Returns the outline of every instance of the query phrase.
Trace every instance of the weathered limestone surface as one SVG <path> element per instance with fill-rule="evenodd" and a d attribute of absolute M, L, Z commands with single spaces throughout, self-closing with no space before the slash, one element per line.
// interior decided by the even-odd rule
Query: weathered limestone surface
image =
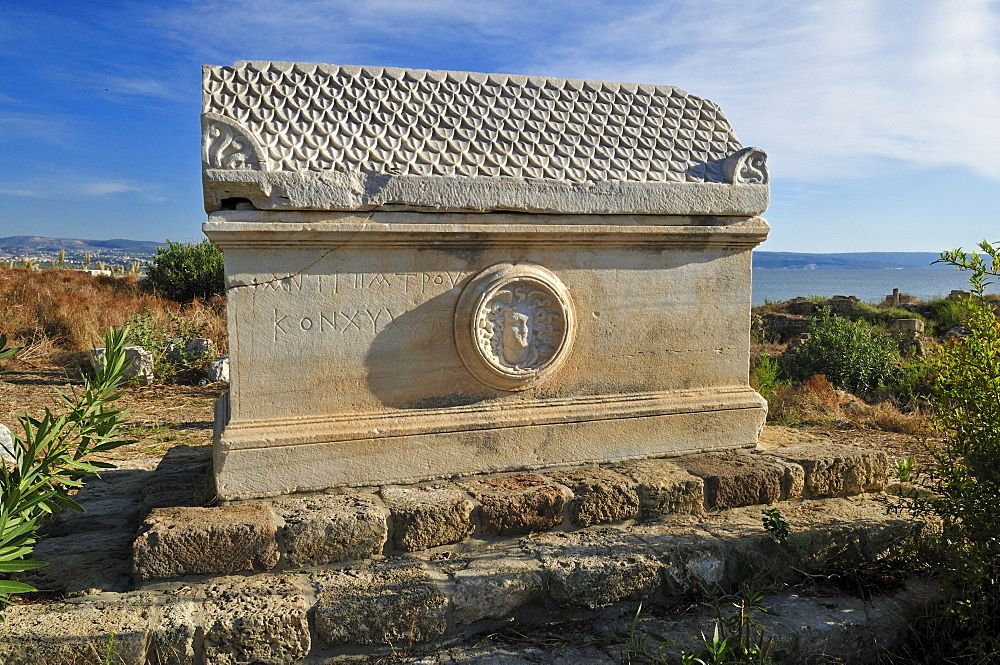
<path fill-rule="evenodd" d="M 567 505 L 570 521 L 575 525 L 584 527 L 602 523 L 623 521 L 636 518 L 639 514 L 639 497 L 630 480 L 610 470 L 601 468 L 591 468 L 571 471 L 549 472 L 546 476 L 569 488 L 574 495 Z"/>
<path fill-rule="evenodd" d="M 231 67 L 205 67 L 203 83 L 203 178 L 209 219 L 203 230 L 226 254 L 232 382 L 228 400 L 218 408 L 215 484 L 222 499 L 241 499 L 350 485 L 384 486 L 483 473 L 751 448 L 764 420 L 764 402 L 747 384 L 750 251 L 766 237 L 767 170 L 763 151 L 742 146 L 716 105 L 672 87 L 516 76 L 242 61 Z"/>
<path fill-rule="evenodd" d="M 53 603 L 38 605 L 17 605 L 3 608 L 3 621 L 0 625 L 0 661 L 7 665 L 74 665 L 78 663 L 99 662 L 104 653 L 109 634 L 115 634 L 115 662 L 123 662 L 129 665 L 145 665 L 145 660 L 150 608 L 141 594 L 130 596 L 113 595 L 110 599 L 93 598 L 78 602 Z"/>
<path fill-rule="evenodd" d="M 641 513 L 644 518 L 673 513 L 680 514 L 698 514 L 704 511 L 704 482 L 701 478 L 690 473 L 670 460 L 637 460 L 616 466 L 617 472 L 634 480 L 637 484 L 641 507 Z"/>
<path fill-rule="evenodd" d="M 241 665 L 247 663 L 271 663 L 275 665 L 290 665 L 304 658 L 311 650 L 311 639 L 307 615 L 308 605 L 297 584 L 287 577 L 268 576 L 255 578 L 223 578 L 209 585 L 205 590 L 204 649 L 205 662 L 222 665 Z"/>
<path fill-rule="evenodd" d="M 336 495 L 319 494 L 275 501 L 274 508 L 284 522 L 281 533 L 286 560 L 293 567 L 327 564 L 342 561 L 364 559 L 381 554 L 388 537 L 387 517 L 374 495 L 352 494 Z"/>
<path fill-rule="evenodd" d="M 454 594 L 451 601 L 455 623 L 462 626 L 487 618 L 500 619 L 538 598 L 543 586 L 542 567 L 540 561 L 521 558 L 512 552 L 502 550 L 497 554 L 476 557 L 463 563 L 463 567 L 452 573 L 454 584 Z"/>
<path fill-rule="evenodd" d="M 190 507 L 154 509 L 146 519 L 133 546 L 133 575 L 139 580 L 162 579 L 194 574 L 225 574 L 246 571 L 270 570 L 279 562 L 276 540 L 277 525 L 269 508 L 261 503 L 204 508 Z"/>
<path fill-rule="evenodd" d="M 648 550 L 641 539 L 615 530 L 599 530 L 587 532 L 539 534 L 523 545 L 526 550 L 539 556 L 547 575 L 549 596 L 560 606 L 573 607 L 600 608 L 624 600 L 632 600 L 650 597 L 661 585 L 661 572 L 663 565 L 653 553 Z"/>
<path fill-rule="evenodd" d="M 839 496 L 883 489 L 887 484 L 888 458 L 884 452 L 867 450 L 836 444 L 825 443 L 821 445 L 803 444 L 779 448 L 773 452 L 783 459 L 799 464 L 805 470 L 804 489 L 808 496 L 817 497 Z"/>
<path fill-rule="evenodd" d="M 385 205 L 436 210 L 520 210 L 529 212 L 759 214 L 767 207 L 768 179 L 763 151 L 742 148 L 717 105 L 673 87 L 493 74 L 270 62 L 239 62 L 232 66 L 203 68 L 203 165 L 207 211 L 222 209 L 227 198 L 244 197 L 257 209 L 363 210 Z"/>
<path fill-rule="evenodd" d="M 393 542 L 395 549 L 403 551 L 414 551 L 462 541 L 473 533 L 475 526 L 472 520 L 472 515 L 475 505 L 466 495 L 452 486 L 435 486 L 431 487 L 393 487 L 383 488 L 380 493 L 391 513 L 393 525 Z"/>
<path fill-rule="evenodd" d="M 479 511 L 483 536 L 509 536 L 547 530 L 562 522 L 565 497 L 562 490 L 538 474 L 519 474 L 506 476 L 494 476 L 462 482 L 461 486 L 471 493 L 481 504 Z"/>
<path fill-rule="evenodd" d="M 449 599 L 416 561 L 405 559 L 374 562 L 355 568 L 318 573 L 312 576 L 312 585 L 316 588 L 315 627 L 320 642 L 326 646 L 345 644 L 403 645 L 428 641 L 443 635 L 447 629 L 446 610 Z"/>
<path fill-rule="evenodd" d="M 702 478 L 705 484 L 705 496 L 708 507 L 715 509 L 724 509 L 757 504 L 770 504 L 780 499 L 785 474 L 783 469 L 752 456 L 739 454 L 717 454 L 681 458 L 680 462 L 687 471 Z"/>

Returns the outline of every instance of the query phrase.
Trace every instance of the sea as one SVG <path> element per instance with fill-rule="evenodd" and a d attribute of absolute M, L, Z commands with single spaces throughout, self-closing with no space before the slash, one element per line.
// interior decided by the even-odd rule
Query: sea
<path fill-rule="evenodd" d="M 828 298 L 835 295 L 855 296 L 866 302 L 879 303 L 896 288 L 902 292 L 924 300 L 947 296 L 952 290 L 968 290 L 968 272 L 961 272 L 946 268 L 843 269 L 793 269 L 753 268 L 752 304 L 756 306 L 771 302 L 786 301 L 799 296 L 822 296 Z M 1000 285 L 995 284 L 989 288 L 988 292 L 1000 292 Z"/>

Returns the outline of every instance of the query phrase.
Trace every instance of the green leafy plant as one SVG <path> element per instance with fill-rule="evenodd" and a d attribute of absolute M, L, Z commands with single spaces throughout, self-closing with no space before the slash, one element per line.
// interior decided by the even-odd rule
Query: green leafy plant
<path fill-rule="evenodd" d="M 761 355 L 751 370 L 750 377 L 751 386 L 758 391 L 770 406 L 774 401 L 778 388 L 789 386 L 789 382 L 781 378 L 781 372 L 779 362 L 767 355 Z"/>
<path fill-rule="evenodd" d="M 828 309 L 824 309 L 814 322 L 811 329 L 811 336 L 796 350 L 781 357 L 780 364 L 785 375 L 794 381 L 804 381 L 815 375 L 823 375 L 838 388 L 862 396 L 873 396 L 880 386 L 892 383 L 898 371 L 900 360 L 895 338 L 885 333 L 873 329 L 868 323 L 832 315 Z"/>
<path fill-rule="evenodd" d="M 926 555 L 941 574 L 947 603 L 919 632 L 914 649 L 940 662 L 947 657 L 950 662 L 993 662 L 1000 654 L 1000 530 L 1000 334 L 1000 320 L 984 292 L 997 276 L 1000 265 L 1000 246 L 983 241 L 979 246 L 983 253 L 967 254 L 960 249 L 942 253 L 940 261 L 970 272 L 971 293 L 962 301 L 969 314 L 964 323 L 970 334 L 943 343 L 926 361 L 934 376 L 931 397 L 933 426 L 943 435 L 944 443 L 930 447 L 934 462 L 920 474 L 927 490 L 902 497 L 903 505 L 917 515 L 934 518 L 941 530 L 924 543 Z"/>
<path fill-rule="evenodd" d="M 932 312 L 932 317 L 937 333 L 942 334 L 964 322 L 969 317 L 970 313 L 969 309 L 964 299 L 954 298 L 942 298 L 929 301 L 928 306 Z"/>
<path fill-rule="evenodd" d="M 0 573 L 17 573 L 41 567 L 45 563 L 27 559 L 33 550 L 41 521 L 46 515 L 67 508 L 83 512 L 82 507 L 69 496 L 71 492 L 82 485 L 84 478 L 113 466 L 107 463 L 87 459 L 94 454 L 111 450 L 129 442 L 118 435 L 124 420 L 124 412 L 111 406 L 121 395 L 119 386 L 126 367 L 124 349 L 128 328 L 109 332 L 105 341 L 107 351 L 103 368 L 93 380 L 85 378 L 82 391 L 72 395 L 56 391 L 67 412 L 57 416 L 47 408 L 42 417 L 18 416 L 24 433 L 13 433 L 12 464 L 0 463 Z M 9 602 L 9 595 L 34 591 L 30 585 L 10 580 L 0 580 L 0 602 Z M 0 358 L 11 357 L 18 349 L 6 349 L 6 338 L 0 335 Z"/>
<path fill-rule="evenodd" d="M 173 242 L 168 239 L 166 248 L 159 247 L 146 270 L 147 283 L 158 295 L 182 303 L 187 303 L 197 298 L 207 299 L 225 292 L 224 262 L 222 253 L 207 239 L 198 244 Z"/>
<path fill-rule="evenodd" d="M 913 457 L 907 456 L 897 460 L 895 470 L 895 477 L 902 482 L 910 482 L 914 480 L 916 476 L 914 466 L 915 462 Z"/>
<path fill-rule="evenodd" d="M 710 637 L 702 633 L 701 638 L 703 649 L 699 654 L 673 654 L 668 650 L 676 641 L 656 633 L 639 631 L 639 621 L 642 608 L 641 603 L 633 619 L 626 647 L 630 652 L 649 662 L 663 664 L 678 663 L 682 665 L 768 665 L 772 662 L 770 652 L 775 638 L 766 636 L 764 626 L 753 618 L 755 613 L 765 611 L 761 605 L 763 595 L 745 586 L 739 594 L 729 600 L 713 595 L 705 604 L 715 611 L 714 631 Z"/>
<path fill-rule="evenodd" d="M 764 529 L 773 542 L 782 545 L 786 543 L 790 534 L 790 527 L 781 514 L 779 509 L 775 508 L 771 508 L 762 510 L 762 520 Z"/>

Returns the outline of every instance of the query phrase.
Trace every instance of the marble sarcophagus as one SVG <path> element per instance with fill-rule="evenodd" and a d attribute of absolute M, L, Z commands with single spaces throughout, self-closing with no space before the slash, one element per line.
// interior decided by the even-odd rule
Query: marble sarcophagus
<path fill-rule="evenodd" d="M 748 384 L 751 250 L 767 236 L 768 175 L 763 151 L 742 147 L 717 105 L 673 87 L 504 75 L 270 62 L 237 62 L 233 67 L 204 67 L 202 130 L 206 235 L 225 252 L 231 368 L 230 393 L 217 407 L 215 469 L 218 494 L 223 500 L 263 496 L 342 485 L 379 485 L 466 474 L 754 447 L 767 407 Z"/>

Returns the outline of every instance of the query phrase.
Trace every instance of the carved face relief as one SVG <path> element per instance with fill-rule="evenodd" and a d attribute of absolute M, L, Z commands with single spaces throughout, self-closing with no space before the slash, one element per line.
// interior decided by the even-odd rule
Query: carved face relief
<path fill-rule="evenodd" d="M 572 310 L 567 289 L 554 274 L 540 266 L 529 264 L 498 264 L 477 275 L 462 293 L 456 313 L 456 340 L 460 354 L 468 369 L 483 383 L 505 390 L 522 390 L 536 384 L 555 370 L 568 352 L 574 331 Z"/>

